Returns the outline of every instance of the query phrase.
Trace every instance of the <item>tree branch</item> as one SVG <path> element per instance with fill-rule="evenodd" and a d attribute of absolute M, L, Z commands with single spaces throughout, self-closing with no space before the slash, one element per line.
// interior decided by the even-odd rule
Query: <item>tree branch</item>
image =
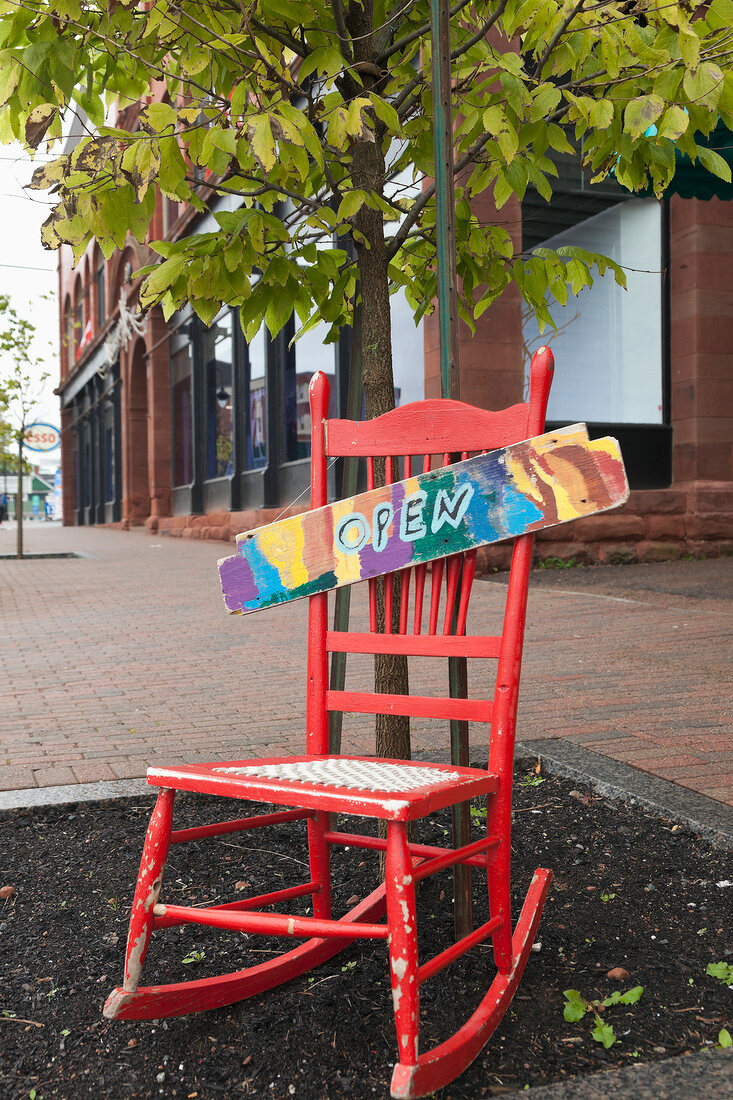
<path fill-rule="evenodd" d="M 389 48 L 385 50 L 375 58 L 375 64 L 382 66 L 394 54 L 405 48 L 418 39 L 430 33 L 431 27 L 431 23 L 428 21 L 404 37 L 394 42 Z M 451 19 L 467 6 L 475 1 L 473 0 L 457 0 L 450 10 L 448 15 Z"/>
<path fill-rule="evenodd" d="M 551 55 L 560 39 L 563 35 L 572 21 L 583 7 L 585 0 L 577 0 L 576 5 L 566 17 L 553 37 L 547 45 L 535 68 L 536 75 L 540 78 L 545 64 Z"/>
<path fill-rule="evenodd" d="M 349 38 L 345 20 L 345 15 L 342 0 L 330 0 L 331 7 L 343 56 L 349 61 L 353 61 L 353 53 L 349 42 Z"/>

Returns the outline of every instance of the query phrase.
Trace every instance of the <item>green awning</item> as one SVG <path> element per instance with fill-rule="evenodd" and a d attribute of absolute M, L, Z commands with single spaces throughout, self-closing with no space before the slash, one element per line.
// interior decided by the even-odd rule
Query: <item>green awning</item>
<path fill-rule="evenodd" d="M 687 199 L 694 198 L 704 200 L 715 198 L 727 200 L 733 199 L 733 183 L 728 183 L 706 170 L 699 161 L 694 164 L 687 155 L 677 151 L 676 156 L 676 165 L 674 178 L 665 191 L 665 198 L 675 194 Z M 719 120 L 718 125 L 706 138 L 701 135 L 696 138 L 697 144 L 708 148 L 716 152 L 733 168 L 733 133 Z M 653 193 L 649 188 L 648 195 Z"/>

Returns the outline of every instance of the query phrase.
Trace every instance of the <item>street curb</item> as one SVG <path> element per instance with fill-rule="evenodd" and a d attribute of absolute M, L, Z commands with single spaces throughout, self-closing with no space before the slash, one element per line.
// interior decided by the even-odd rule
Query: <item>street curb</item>
<path fill-rule="evenodd" d="M 577 779 L 589 785 L 603 797 L 652 810 L 700 835 L 716 847 L 733 852 L 733 809 L 721 803 L 671 782 L 594 752 L 580 745 L 561 739 L 539 739 L 517 743 L 516 750 L 517 756 L 540 756 L 548 771 L 568 778 Z"/>
<path fill-rule="evenodd" d="M 733 1050 L 719 1050 L 708 1049 L 658 1062 L 646 1063 L 605 1071 L 550 1085 L 529 1089 L 529 1096 L 536 1100 L 607 1100 L 610 1096 L 621 1100 L 720 1100 L 733 1094 Z"/>
<path fill-rule="evenodd" d="M 154 789 L 149 786 L 144 778 L 100 782 L 29 788 L 13 791 L 0 791 L 0 812 L 7 812 L 11 814 L 31 809 L 55 806 L 62 807 L 71 807 L 78 804 L 92 802 L 103 804 L 110 804 L 122 799 L 153 793 Z"/>

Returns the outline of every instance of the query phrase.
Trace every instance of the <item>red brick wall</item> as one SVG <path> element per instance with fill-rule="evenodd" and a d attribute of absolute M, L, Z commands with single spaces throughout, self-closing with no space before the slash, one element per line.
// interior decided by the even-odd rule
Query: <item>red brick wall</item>
<path fill-rule="evenodd" d="M 672 419 L 674 427 L 674 483 L 699 480 L 729 482 L 733 481 L 733 203 L 714 199 L 709 201 L 689 200 L 674 197 L 671 201 L 671 331 Z"/>

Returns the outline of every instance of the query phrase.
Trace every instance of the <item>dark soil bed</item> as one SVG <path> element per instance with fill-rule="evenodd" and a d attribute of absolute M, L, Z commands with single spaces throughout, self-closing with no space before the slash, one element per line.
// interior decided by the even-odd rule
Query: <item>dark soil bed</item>
<path fill-rule="evenodd" d="M 0 884 L 14 886 L 15 896 L 0 902 L 0 1091 L 9 1100 L 56 1098 L 231 1097 L 310 1098 L 387 1096 L 396 1047 L 384 944 L 354 944 L 309 976 L 229 1008 L 166 1021 L 108 1022 L 101 1017 L 102 1002 L 121 976 L 129 906 L 151 799 L 138 799 L 110 805 L 33 811 L 1 820 Z M 566 780 L 547 775 L 540 783 L 527 760 L 519 765 L 513 842 L 516 913 L 536 866 L 551 867 L 555 876 L 533 952 L 514 1001 L 495 1034 L 469 1071 L 442 1092 L 443 1100 L 497 1095 L 596 1071 L 681 1054 L 715 1043 L 722 1026 L 730 1028 L 731 992 L 723 982 L 705 974 L 708 963 L 733 960 L 730 919 L 733 887 L 717 885 L 733 877 L 732 857 L 669 822 L 635 808 L 610 803 Z M 172 849 L 161 898 L 172 903 L 213 903 L 303 881 L 306 831 L 302 823 L 260 832 L 249 852 L 236 834 Z M 193 927 L 159 932 L 153 939 L 144 974 L 145 985 L 234 970 L 269 957 L 277 947 L 273 941 Z M 448 1035 L 474 1008 L 492 975 L 490 949 L 483 945 L 422 989 L 422 1050 Z M 450 870 L 420 885 L 421 957 L 428 957 L 448 945 L 452 923 Z M 645 990 L 637 1004 L 607 1007 L 602 1020 L 613 1027 L 618 1041 L 608 1049 L 592 1038 L 593 1014 L 571 1024 L 563 1018 L 563 990 L 576 989 L 589 1001 L 638 986 Z M 370 891 L 376 883 L 376 858 L 351 850 L 334 857 L 337 907 Z M 241 806 L 203 797 L 179 796 L 176 827 L 241 815 Z M 448 819 L 438 817 L 424 824 L 420 840 L 443 843 Z M 487 920 L 482 880 L 474 875 L 476 923 Z M 614 981 L 606 972 L 621 966 L 629 977 Z"/>

